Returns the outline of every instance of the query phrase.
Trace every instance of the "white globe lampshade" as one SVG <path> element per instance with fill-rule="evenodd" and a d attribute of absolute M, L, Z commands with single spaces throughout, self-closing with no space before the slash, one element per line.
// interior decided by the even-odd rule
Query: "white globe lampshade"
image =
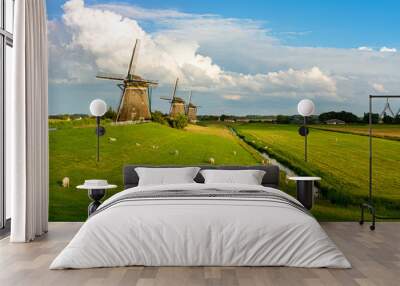
<path fill-rule="evenodd" d="M 314 114 L 315 110 L 315 106 L 313 102 L 311 100 L 307 99 L 302 99 L 298 104 L 298 113 L 303 116 L 310 116 Z"/>
<path fill-rule="evenodd" d="M 94 99 L 90 104 L 90 111 L 93 116 L 99 117 L 103 116 L 106 112 L 107 111 L 107 107 L 106 102 L 100 99 Z"/>

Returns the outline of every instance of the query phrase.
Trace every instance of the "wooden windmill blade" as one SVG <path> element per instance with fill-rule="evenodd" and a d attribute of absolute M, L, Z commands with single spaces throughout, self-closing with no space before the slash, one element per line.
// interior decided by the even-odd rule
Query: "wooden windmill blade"
<path fill-rule="evenodd" d="M 175 98 L 178 84 L 179 80 L 179 78 L 177 78 L 175 84 L 173 91 L 172 98 L 173 100 Z"/>
<path fill-rule="evenodd" d="M 135 71 L 138 58 L 138 56 L 140 45 L 140 40 L 138 39 L 136 39 L 132 54 L 129 66 L 127 78 L 130 79 L 132 79 Z"/>
<path fill-rule="evenodd" d="M 178 76 L 177 79 L 176 79 L 172 95 L 170 107 L 169 113 L 170 115 L 173 109 L 174 99 L 175 101 L 176 96 L 177 88 L 179 80 Z"/>
<path fill-rule="evenodd" d="M 102 73 L 98 73 L 96 76 L 96 78 L 103 79 L 116 80 L 121 81 L 125 80 L 125 76 L 118 74 L 112 74 Z"/>
<path fill-rule="evenodd" d="M 137 79 L 135 79 L 131 81 L 134 81 L 132 82 L 142 83 L 152 86 L 157 86 L 158 84 L 158 82 L 153 80 L 149 80 L 139 79 L 141 80 Z"/>
<path fill-rule="evenodd" d="M 190 105 L 195 108 L 196 108 L 196 109 L 201 107 L 201 106 L 193 104 L 191 100 L 192 98 L 192 91 L 190 95 L 189 105 Z"/>
<path fill-rule="evenodd" d="M 126 86 L 122 83 L 116 85 L 121 89 L 122 92 L 124 90 L 124 86 Z"/>
<path fill-rule="evenodd" d="M 190 90 L 189 99 L 188 103 L 189 101 L 189 104 L 191 104 L 192 96 L 192 90 Z"/>
<path fill-rule="evenodd" d="M 173 99 L 166 97 L 160 97 L 160 99 L 165 100 L 171 101 Z"/>
<path fill-rule="evenodd" d="M 185 110 L 186 108 L 185 112 L 187 116 L 189 113 L 189 109 L 191 104 L 192 94 L 192 90 L 190 90 L 189 92 L 189 96 L 188 105 L 187 103 Z"/>
<path fill-rule="evenodd" d="M 122 92 L 120 99 L 120 101 L 118 107 L 116 119 L 116 122 L 118 122 L 121 114 L 121 111 L 123 104 L 125 93 L 125 84 L 122 84 L 118 86 L 121 88 Z"/>

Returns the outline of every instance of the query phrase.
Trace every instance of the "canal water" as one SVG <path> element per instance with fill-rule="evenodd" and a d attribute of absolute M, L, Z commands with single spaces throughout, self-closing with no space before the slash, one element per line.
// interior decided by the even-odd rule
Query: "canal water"
<path fill-rule="evenodd" d="M 284 165 L 275 159 L 271 157 L 265 152 L 261 152 L 249 144 L 244 140 L 236 133 L 234 129 L 231 129 L 231 132 L 240 140 L 252 148 L 256 151 L 265 159 L 272 165 L 278 166 L 281 171 L 285 172 L 286 176 L 286 178 L 290 177 L 294 177 L 298 176 L 298 174 L 288 167 Z M 318 198 L 320 194 L 320 190 L 314 183 L 313 187 L 314 197 Z"/>

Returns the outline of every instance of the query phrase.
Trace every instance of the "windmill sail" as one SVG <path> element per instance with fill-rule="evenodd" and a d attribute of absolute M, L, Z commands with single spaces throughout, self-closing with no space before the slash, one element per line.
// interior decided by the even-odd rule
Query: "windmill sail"
<path fill-rule="evenodd" d="M 177 78 L 174 86 L 172 97 L 170 108 L 170 111 L 169 112 L 172 117 L 172 113 L 174 109 L 174 104 L 176 100 L 176 93 L 179 80 L 179 78 Z"/>
<path fill-rule="evenodd" d="M 189 108 L 191 104 L 192 94 L 192 90 L 190 90 L 188 103 L 186 109 L 186 115 L 190 114 L 189 113 Z"/>
<path fill-rule="evenodd" d="M 140 41 L 141 40 L 137 39 L 136 40 L 133 50 L 130 63 L 129 66 L 127 79 L 132 79 L 135 71 L 138 58 L 138 55 L 140 47 Z"/>
<path fill-rule="evenodd" d="M 116 80 L 121 81 L 125 80 L 126 77 L 124 75 L 116 74 L 110 74 L 102 73 L 98 73 L 96 76 L 96 78 L 103 79 Z"/>
<path fill-rule="evenodd" d="M 176 95 L 177 88 L 179 80 L 179 78 L 177 78 L 174 86 L 172 99 L 174 99 Z"/>

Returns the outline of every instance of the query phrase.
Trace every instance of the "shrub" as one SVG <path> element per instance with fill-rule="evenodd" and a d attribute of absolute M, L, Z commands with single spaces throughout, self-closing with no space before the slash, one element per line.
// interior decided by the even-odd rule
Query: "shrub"
<path fill-rule="evenodd" d="M 278 115 L 276 121 L 277 123 L 282 124 L 286 124 L 290 123 L 290 119 L 289 116 L 283 115 Z"/>
<path fill-rule="evenodd" d="M 394 123 L 394 118 L 390 116 L 385 114 L 383 118 L 382 119 L 383 123 L 387 124 L 391 124 Z"/>
<path fill-rule="evenodd" d="M 167 122 L 166 117 L 163 113 L 159 111 L 156 111 L 152 113 L 152 121 L 155 122 L 162 124 L 166 124 Z"/>
<path fill-rule="evenodd" d="M 111 119 L 111 120 L 115 121 L 117 116 L 117 112 L 116 111 L 111 108 L 113 107 L 109 107 L 107 111 L 104 115 L 103 117 L 107 119 Z"/>
<path fill-rule="evenodd" d="M 183 115 L 184 114 L 180 114 L 173 118 L 169 118 L 169 125 L 174 128 L 179 129 L 184 129 L 188 124 L 188 120 L 187 116 Z"/>
<path fill-rule="evenodd" d="M 379 114 L 377 113 L 372 113 L 372 123 L 375 124 L 379 123 Z M 369 123 L 369 113 L 364 113 L 363 120 L 361 120 L 365 123 Z"/>
<path fill-rule="evenodd" d="M 358 123 L 360 120 L 356 115 L 350 112 L 343 111 L 339 112 L 338 112 L 330 111 L 332 112 L 321 113 L 319 116 L 319 120 L 322 124 L 323 123 L 328 120 L 332 119 L 336 119 L 341 120 L 347 123 Z"/>

